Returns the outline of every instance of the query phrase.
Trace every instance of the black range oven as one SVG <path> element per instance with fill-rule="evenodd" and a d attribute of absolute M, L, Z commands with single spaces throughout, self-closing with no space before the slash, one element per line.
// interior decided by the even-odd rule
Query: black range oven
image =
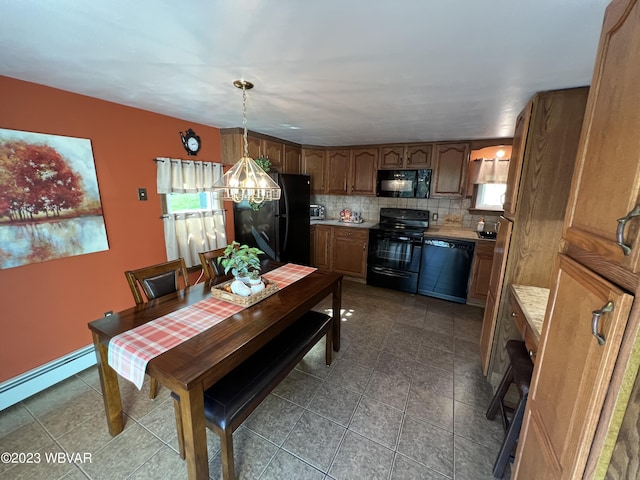
<path fill-rule="evenodd" d="M 367 267 L 367 284 L 387 288 L 413 293 L 417 293 L 424 230 L 428 227 L 430 212 L 425 210 L 382 208 L 380 212 L 380 222 L 369 230 L 369 249 Z"/>

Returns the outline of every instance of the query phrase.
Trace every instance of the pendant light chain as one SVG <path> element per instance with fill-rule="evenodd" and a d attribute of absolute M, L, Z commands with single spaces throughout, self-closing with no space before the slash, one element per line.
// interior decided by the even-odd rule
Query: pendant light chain
<path fill-rule="evenodd" d="M 243 131 L 244 153 L 244 157 L 248 157 L 248 143 L 247 120 L 246 97 L 246 89 L 243 85 L 242 89 L 243 95 Z"/>

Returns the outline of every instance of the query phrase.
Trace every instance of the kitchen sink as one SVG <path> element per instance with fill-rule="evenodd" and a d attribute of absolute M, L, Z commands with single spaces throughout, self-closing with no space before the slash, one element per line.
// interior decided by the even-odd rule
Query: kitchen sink
<path fill-rule="evenodd" d="M 495 239 L 497 235 L 497 232 L 484 231 L 482 232 L 476 232 L 478 237 L 480 238 L 487 239 Z"/>

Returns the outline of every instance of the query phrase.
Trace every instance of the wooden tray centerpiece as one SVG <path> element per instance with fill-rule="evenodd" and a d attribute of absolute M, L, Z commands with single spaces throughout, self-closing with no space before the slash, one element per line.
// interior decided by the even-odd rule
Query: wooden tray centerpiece
<path fill-rule="evenodd" d="M 265 288 L 258 292 L 244 297 L 231 292 L 230 285 L 234 280 L 231 280 L 211 287 L 212 295 L 216 298 L 245 307 L 251 306 L 267 298 L 277 292 L 278 288 L 277 284 L 263 277 L 261 281 L 265 284 Z"/>

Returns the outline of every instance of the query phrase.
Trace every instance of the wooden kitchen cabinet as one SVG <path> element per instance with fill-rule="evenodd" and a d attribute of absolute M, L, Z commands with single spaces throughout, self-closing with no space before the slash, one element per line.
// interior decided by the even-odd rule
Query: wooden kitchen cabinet
<path fill-rule="evenodd" d="M 378 165 L 378 169 L 428 169 L 432 168 L 432 156 L 433 144 L 408 144 L 404 145 L 386 145 L 380 146 L 380 159 Z"/>
<path fill-rule="evenodd" d="M 476 242 L 473 261 L 471 269 L 470 280 L 467 299 L 467 304 L 485 306 L 488 292 L 494 254 L 495 242 L 485 241 Z"/>
<path fill-rule="evenodd" d="M 577 88 L 541 92 L 534 94 L 525 148 L 522 154 L 522 163 L 520 170 L 518 198 L 512 222 L 506 216 L 501 218 L 500 229 L 508 223 L 512 223 L 512 231 L 502 275 L 497 277 L 499 285 L 491 285 L 497 304 L 485 309 L 481 350 L 482 365 L 489 361 L 486 371 L 491 383 L 497 386 L 509 363 L 505 347 L 509 340 L 522 337 L 508 313 L 508 288 L 513 284 L 551 289 L 556 256 L 559 251 L 575 161 L 589 88 Z"/>
<path fill-rule="evenodd" d="M 327 194 L 344 195 L 375 195 L 376 181 L 376 170 L 378 162 L 378 148 L 354 148 L 352 149 L 330 149 L 326 151 L 325 173 Z"/>
<path fill-rule="evenodd" d="M 332 227 L 324 225 L 311 225 L 311 265 L 320 269 L 331 270 L 331 259 L 330 252 L 332 233 Z"/>
<path fill-rule="evenodd" d="M 284 173 L 291 173 L 284 170 L 284 146 L 281 142 L 263 139 L 261 141 L 260 152 L 260 156 L 268 159 L 271 163 L 271 168 L 277 172 Z"/>
<path fill-rule="evenodd" d="M 367 251 L 368 243 L 368 230 L 355 227 L 333 227 L 331 247 L 331 253 L 332 257 L 331 270 L 346 275 L 358 278 L 366 278 Z"/>
<path fill-rule="evenodd" d="M 542 332 L 539 351 L 514 467 L 514 476 L 520 480 L 543 478 L 578 478 L 620 480 L 638 477 L 640 469 L 640 444 L 638 440 L 640 409 L 640 383 L 638 376 L 640 309 L 630 307 L 639 290 L 638 255 L 640 218 L 630 218 L 620 240 L 631 249 L 626 256 L 617 242 L 616 223 L 639 203 L 640 167 L 638 163 L 640 120 L 638 105 L 638 87 L 640 80 L 640 4 L 635 0 L 614 0 L 606 10 L 576 161 L 564 226 L 562 249 Z M 601 345 L 591 332 L 593 313 L 612 301 L 612 311 L 601 313 L 598 331 L 606 341 Z"/>
<path fill-rule="evenodd" d="M 284 159 L 283 170 L 284 173 L 297 174 L 301 174 L 301 148 L 293 145 L 285 144 L 284 147 L 284 154 L 283 161 Z"/>
<path fill-rule="evenodd" d="M 321 194 L 325 193 L 325 149 L 318 149 L 308 148 L 304 147 L 302 151 L 302 173 L 310 175 L 311 187 L 311 194 Z"/>
<path fill-rule="evenodd" d="M 326 194 L 343 195 L 348 195 L 348 185 L 350 165 L 350 151 L 347 149 L 328 149 L 326 152 L 325 169 L 326 187 Z"/>
<path fill-rule="evenodd" d="M 244 155 L 244 149 L 243 130 L 239 128 L 230 128 L 228 129 L 221 129 L 221 137 L 222 163 L 228 165 L 232 165 L 239 161 Z M 251 132 L 248 132 L 247 136 L 248 152 L 249 157 L 255 159 L 259 157 L 261 153 L 261 139 Z"/>
<path fill-rule="evenodd" d="M 401 169 L 405 168 L 404 158 L 404 145 L 385 145 L 380 147 L 379 160 L 378 169 Z"/>
<path fill-rule="evenodd" d="M 522 433 L 518 447 L 514 478 L 521 480 L 536 479 L 567 479 L 582 478 L 596 429 L 625 329 L 633 298 L 618 287 L 566 256 L 559 254 L 559 262 L 547 312 L 528 399 Z M 605 310 L 610 301 L 613 311 L 602 313 L 596 330 L 603 340 L 601 344 L 592 332 L 592 316 L 596 310 Z"/>
<path fill-rule="evenodd" d="M 249 131 L 247 135 L 248 153 L 250 157 L 254 160 L 261 157 L 268 158 L 271 163 L 271 167 L 274 171 L 282 173 L 300 173 L 300 148 L 275 138 Z M 243 156 L 244 152 L 243 130 L 239 128 L 221 129 L 221 135 L 222 157 L 223 164 L 234 164 Z"/>
<path fill-rule="evenodd" d="M 531 99 L 517 117 L 514 134 L 507 181 L 507 185 L 505 195 L 505 200 L 503 206 L 504 211 L 503 215 L 511 221 L 515 219 L 517 201 L 526 145 L 527 136 L 529 128 L 533 106 L 533 99 Z"/>
<path fill-rule="evenodd" d="M 503 281 L 505 272 L 511 238 L 512 229 L 513 223 L 501 216 L 493 255 L 492 266 L 489 281 L 489 285 L 483 319 L 480 343 L 480 352 L 483 374 L 488 375 L 489 364 L 494 340 L 496 325 L 502 292 Z"/>
<path fill-rule="evenodd" d="M 468 143 L 460 143 L 456 144 L 436 144 L 434 147 L 434 156 L 433 163 L 434 171 L 431 188 L 431 198 L 437 198 L 445 197 L 454 198 L 460 198 L 463 196 L 469 160 L 470 147 Z"/>
<path fill-rule="evenodd" d="M 378 162 L 378 148 L 355 148 L 351 150 L 350 161 L 350 178 L 349 183 L 351 186 L 350 195 L 359 195 L 374 196 L 376 192 L 376 174 Z"/>
<path fill-rule="evenodd" d="M 592 86 L 596 93 L 590 98 L 591 105 L 584 121 L 584 132 L 577 158 L 576 173 L 566 221 L 564 237 L 568 243 L 569 253 L 594 270 L 612 275 L 619 284 L 631 289 L 638 283 L 640 264 L 640 207 L 640 156 L 640 106 L 638 102 L 638 86 L 635 82 L 640 80 L 640 66 L 635 55 L 640 55 L 640 27 L 638 19 L 640 7 L 636 4 L 623 16 L 623 6 L 630 2 L 613 2 L 609 17 L 618 16 L 626 23 L 622 28 L 605 32 L 600 42 L 607 42 L 597 61 Z M 618 220 L 632 214 L 622 232 L 622 243 L 628 247 L 627 254 L 618 243 L 617 228 L 621 225 Z M 614 28 L 613 24 L 606 26 Z"/>
<path fill-rule="evenodd" d="M 405 146 L 405 164 L 407 169 L 428 169 L 432 168 L 432 156 L 433 144 L 410 144 Z"/>

